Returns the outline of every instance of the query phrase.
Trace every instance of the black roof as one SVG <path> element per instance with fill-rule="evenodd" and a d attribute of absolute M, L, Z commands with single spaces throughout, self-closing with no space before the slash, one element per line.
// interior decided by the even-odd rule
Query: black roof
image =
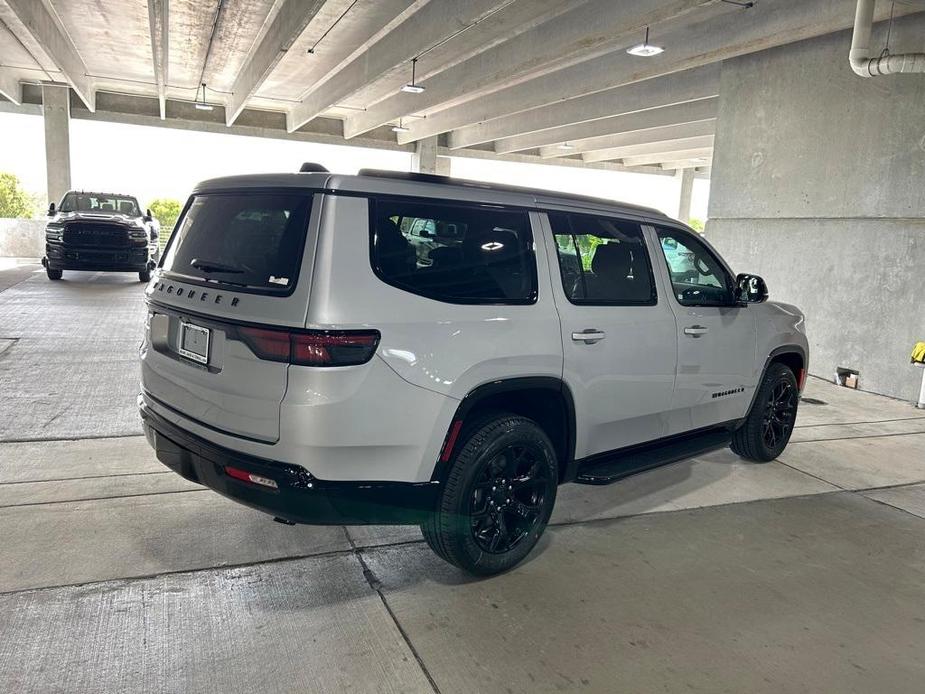
<path fill-rule="evenodd" d="M 361 176 L 421 182 L 468 187 L 475 187 L 489 190 L 568 200 L 580 203 L 610 206 L 616 205 L 624 208 L 636 210 L 645 214 L 660 217 L 668 218 L 664 213 L 653 208 L 615 200 L 545 189 L 486 182 L 433 174 L 371 169 L 362 169 L 358 171 L 357 176 Z"/>

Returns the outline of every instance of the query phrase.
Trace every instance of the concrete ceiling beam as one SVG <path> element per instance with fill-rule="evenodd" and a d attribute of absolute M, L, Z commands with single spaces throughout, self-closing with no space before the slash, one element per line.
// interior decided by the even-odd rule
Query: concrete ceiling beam
<path fill-rule="evenodd" d="M 271 24 L 236 76 L 226 108 L 226 125 L 232 125 L 244 109 L 250 97 L 254 95 L 283 57 L 326 3 L 328 0 L 284 0 Z"/>
<path fill-rule="evenodd" d="M 43 3 L 38 0 L 0 0 L 6 5 L 22 25 L 31 38 L 56 66 L 69 85 L 91 112 L 95 109 L 95 89 L 84 62 L 70 39 Z"/>
<path fill-rule="evenodd" d="M 680 162 L 689 161 L 698 161 L 697 166 L 705 166 L 708 162 L 697 160 L 704 159 L 712 159 L 713 147 L 704 147 L 673 151 L 668 151 L 655 154 L 624 158 L 621 163 L 627 167 L 635 167 L 649 165 L 661 165 L 664 169 L 666 163 L 671 164 L 673 168 L 686 168 L 676 164 Z M 696 166 L 693 163 L 687 166 Z"/>
<path fill-rule="evenodd" d="M 465 128 L 527 110 L 676 71 L 684 70 L 853 27 L 855 0 L 775 0 L 744 9 L 723 5 L 731 10 L 718 16 L 713 12 L 704 20 L 659 33 L 651 41 L 666 48 L 665 52 L 652 58 L 639 58 L 618 50 L 509 87 L 482 98 L 438 111 L 411 125 L 410 132 L 399 137 L 400 142 L 410 142 L 421 138 L 452 131 L 462 132 L 460 141 L 466 140 Z M 889 17 L 890 3 L 877 3 L 875 22 Z M 897 3 L 895 13 L 907 14 L 918 10 L 912 5 Z"/>
<path fill-rule="evenodd" d="M 716 64 L 598 92 L 518 113 L 515 117 L 502 117 L 450 132 L 448 145 L 451 149 L 462 148 L 523 134 L 538 132 L 568 124 L 584 123 L 617 115 L 689 102 L 718 95 L 720 66 Z M 399 142 L 404 144 L 417 138 L 413 133 L 399 134 Z M 413 129 L 429 122 L 429 118 L 411 125 Z"/>
<path fill-rule="evenodd" d="M 489 51 L 546 22 L 565 14 L 588 0 L 532 0 L 514 2 L 504 6 L 486 20 L 421 55 L 417 64 L 417 82 L 430 86 L 443 85 L 436 77 L 484 52 Z M 369 122 L 385 118 L 381 124 L 391 124 L 404 115 L 418 112 L 421 102 L 430 98 L 430 93 L 419 95 L 402 93 L 398 90 L 407 79 L 406 71 L 393 71 L 367 86 L 351 99 L 361 101 L 370 112 L 368 120 L 364 111 L 346 115 L 348 119 L 357 118 L 350 125 L 345 124 L 345 132 L 356 132 L 369 127 Z M 470 97 L 459 91 L 454 97 L 466 99 Z M 387 117 L 389 111 L 400 114 L 392 118 Z"/>
<path fill-rule="evenodd" d="M 592 162 L 622 160 L 633 157 L 653 155 L 660 155 L 666 152 L 713 147 L 714 141 L 713 134 L 703 136 L 682 138 L 660 141 L 655 141 L 642 144 L 604 149 L 582 153 L 582 160 L 586 162 Z"/>
<path fill-rule="evenodd" d="M 407 63 L 407 75 L 410 80 L 412 59 L 441 40 L 496 11 L 510 0 L 469 0 L 462 4 L 454 0 L 430 0 L 389 32 L 325 79 L 319 88 L 311 92 L 291 109 L 287 117 L 287 131 L 292 132 L 330 108 L 390 71 Z"/>
<path fill-rule="evenodd" d="M 669 141 L 675 141 L 685 138 L 694 138 L 715 135 L 715 119 L 651 128 L 579 140 L 569 140 L 559 144 L 541 147 L 540 156 L 544 158 L 554 158 L 589 152 L 609 150 L 616 148 L 625 148 Z"/>
<path fill-rule="evenodd" d="M 169 0 L 148 0 L 149 27 L 154 73 L 161 120 L 166 118 L 166 85 L 168 81 L 169 29 Z"/>
<path fill-rule="evenodd" d="M 495 141 L 494 148 L 497 153 L 508 153 L 600 137 L 615 136 L 643 131 L 650 128 L 667 127 L 703 121 L 717 118 L 718 97 L 711 97 L 692 102 L 618 115 L 583 123 L 564 125 L 534 133 L 504 138 Z"/>
<path fill-rule="evenodd" d="M 346 120 L 345 136 L 349 138 L 412 113 L 425 113 L 438 107 L 442 109 L 476 99 L 485 94 L 599 55 L 638 41 L 647 26 L 679 17 L 714 2 L 710 0 L 627 0 L 617 3 L 612 0 L 594 0 L 566 8 L 564 3 L 551 3 L 546 0 L 535 0 L 529 3 L 515 3 L 535 16 L 548 18 L 528 31 L 521 27 L 515 36 L 423 81 L 426 91 L 419 95 L 396 94 Z M 560 5 L 555 17 L 549 18 L 550 6 Z"/>
<path fill-rule="evenodd" d="M 702 158 L 691 160 L 685 160 L 669 162 L 664 162 L 656 166 L 663 171 L 676 173 L 680 170 L 685 169 L 694 169 L 696 173 L 704 173 L 709 174 L 711 167 L 710 159 L 705 160 Z M 651 168 L 651 165 L 648 165 L 639 170 L 647 170 Z"/>

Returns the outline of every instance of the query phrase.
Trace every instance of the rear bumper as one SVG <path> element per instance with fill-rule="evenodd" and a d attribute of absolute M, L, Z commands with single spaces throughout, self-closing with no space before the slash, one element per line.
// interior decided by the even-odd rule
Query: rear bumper
<path fill-rule="evenodd" d="M 146 437 L 162 463 L 188 480 L 201 484 L 240 503 L 291 522 L 318 525 L 365 524 L 421 524 L 435 508 L 440 486 L 437 482 L 345 481 L 326 481 L 317 479 L 301 466 L 251 456 L 220 447 L 183 430 L 154 413 L 139 399 L 139 407 Z M 237 479 L 226 473 L 227 466 L 274 481 L 278 485 L 275 489 Z"/>
<path fill-rule="evenodd" d="M 58 244 L 47 244 L 45 257 L 42 263 L 48 268 L 54 270 L 83 270 L 128 271 L 133 272 L 145 270 L 151 266 L 147 245 L 136 249 L 131 247 L 112 249 L 74 248 Z"/>

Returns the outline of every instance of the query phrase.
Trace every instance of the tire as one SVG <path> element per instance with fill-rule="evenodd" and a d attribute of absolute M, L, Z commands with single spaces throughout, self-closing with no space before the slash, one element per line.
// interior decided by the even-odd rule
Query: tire
<path fill-rule="evenodd" d="M 140 281 L 146 283 L 150 281 L 151 277 L 151 273 L 150 269 L 146 269 L 138 272 L 138 276 Z"/>
<path fill-rule="evenodd" d="M 509 570 L 523 560 L 534 547 L 545 529 L 554 506 L 558 482 L 558 465 L 553 445 L 540 427 L 531 419 L 511 414 L 497 414 L 477 421 L 460 440 L 452 461 L 436 511 L 421 527 L 426 542 L 436 554 L 448 562 L 474 575 L 488 576 Z"/>
<path fill-rule="evenodd" d="M 787 446 L 795 423 L 799 400 L 797 380 L 792 370 L 784 364 L 772 363 L 767 369 L 750 410 L 743 425 L 733 433 L 731 448 L 739 456 L 757 462 L 768 462 L 779 456 Z"/>
<path fill-rule="evenodd" d="M 63 275 L 63 271 L 59 269 L 51 269 L 46 266 L 46 272 L 48 279 L 53 280 L 60 280 Z"/>

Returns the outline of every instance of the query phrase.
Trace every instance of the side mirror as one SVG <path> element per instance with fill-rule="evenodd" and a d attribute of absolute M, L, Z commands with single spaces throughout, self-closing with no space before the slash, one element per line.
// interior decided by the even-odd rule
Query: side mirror
<path fill-rule="evenodd" d="M 147 209 L 144 217 L 144 221 L 148 222 L 152 222 L 153 216 L 150 209 Z"/>
<path fill-rule="evenodd" d="M 56 206 L 54 202 L 51 202 L 49 205 L 48 212 L 48 216 L 54 216 L 56 213 Z"/>
<path fill-rule="evenodd" d="M 760 276 L 749 274 L 739 274 L 736 279 L 736 299 L 741 302 L 748 303 L 760 303 L 766 301 L 769 295 L 767 286 L 765 282 Z"/>

